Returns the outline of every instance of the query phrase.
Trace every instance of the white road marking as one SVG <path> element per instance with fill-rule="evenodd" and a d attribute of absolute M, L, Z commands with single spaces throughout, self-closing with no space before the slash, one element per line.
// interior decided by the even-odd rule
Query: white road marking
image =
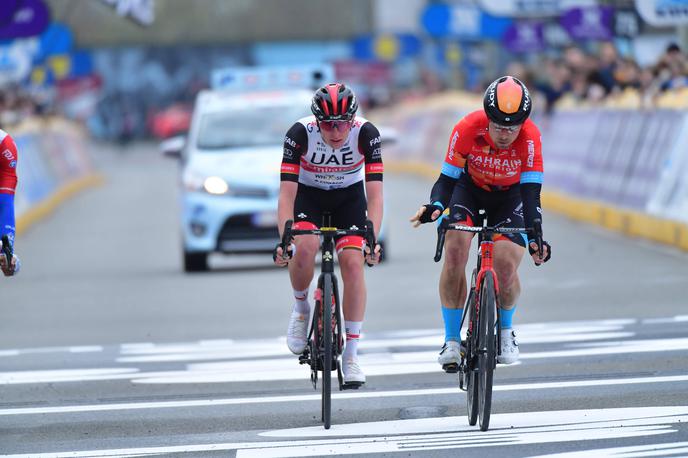
<path fill-rule="evenodd" d="M 109 380 L 115 378 L 133 378 L 140 370 L 135 368 L 99 368 L 97 369 L 76 369 L 56 370 L 34 371 L 4 372 L 0 373 L 0 385 L 36 383 L 46 383 L 101 380 Z"/>
<path fill-rule="evenodd" d="M 688 406 L 656 407 L 508 413 L 492 415 L 490 431 L 481 432 L 475 427 L 469 427 L 464 417 L 449 417 L 335 425 L 328 431 L 319 426 L 266 432 L 263 437 L 325 437 L 321 439 L 203 444 L 118 449 L 1 455 L 6 458 L 51 458 L 74 457 L 148 456 L 157 454 L 188 453 L 237 450 L 237 458 L 258 457 L 264 458 L 405 452 L 483 447 L 570 442 L 574 441 L 581 445 L 586 441 L 629 438 L 646 441 L 648 437 L 676 433 L 675 424 L 688 420 Z"/>
<path fill-rule="evenodd" d="M 72 353 L 101 352 L 103 351 L 103 346 L 73 346 L 71 347 L 51 347 L 41 348 L 19 349 L 0 350 L 0 357 L 7 356 L 15 356 L 31 354 L 36 354 L 59 353 L 63 352 Z"/>
<path fill-rule="evenodd" d="M 304 395 L 211 399 L 176 401 L 144 402 L 44 407 L 33 407 L 6 409 L 0 409 L 0 416 L 75 413 L 105 411 L 120 411 L 152 409 L 203 407 L 214 407 L 228 405 L 261 404 L 315 401 L 320 402 L 321 398 L 320 394 Z M 572 381 L 501 385 L 494 385 L 494 391 L 511 391 L 573 388 L 660 383 L 669 383 L 688 382 L 688 375 L 675 376 L 603 379 Z M 450 395 L 454 396 L 461 393 L 456 385 L 448 388 L 385 391 L 335 392 L 331 395 L 334 400 L 400 397 Z"/>
<path fill-rule="evenodd" d="M 648 445 L 620 447 L 572 452 L 543 455 L 530 458 L 588 458 L 592 456 L 599 458 L 636 458 L 656 456 L 665 457 L 676 455 L 688 456 L 688 442 L 676 442 L 672 443 L 659 443 Z"/>

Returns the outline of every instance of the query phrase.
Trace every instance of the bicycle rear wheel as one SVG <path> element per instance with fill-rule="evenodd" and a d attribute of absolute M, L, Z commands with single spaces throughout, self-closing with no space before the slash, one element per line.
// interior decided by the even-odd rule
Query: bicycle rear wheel
<path fill-rule="evenodd" d="M 479 354 L 478 363 L 479 367 L 478 374 L 478 391 L 479 411 L 480 429 L 485 432 L 489 426 L 491 410 L 493 379 L 496 357 L 496 297 L 493 277 L 491 272 L 487 272 L 480 287 L 480 314 L 478 318 Z"/>
<path fill-rule="evenodd" d="M 322 350 L 321 354 L 322 360 L 322 419 L 325 429 L 329 429 L 331 425 L 331 377 L 333 358 L 332 305 L 333 291 L 333 284 L 331 275 L 325 274 L 323 280 L 323 286 L 322 290 L 323 294 L 322 301 Z"/>
<path fill-rule="evenodd" d="M 475 302 L 476 294 L 474 288 L 469 293 L 469 298 L 466 304 L 468 312 L 468 329 L 466 337 L 466 356 L 465 367 L 467 395 L 467 407 L 468 423 L 472 426 L 477 423 L 478 415 L 478 378 L 475 366 L 477 359 L 478 338 L 477 325 L 477 311 Z"/>

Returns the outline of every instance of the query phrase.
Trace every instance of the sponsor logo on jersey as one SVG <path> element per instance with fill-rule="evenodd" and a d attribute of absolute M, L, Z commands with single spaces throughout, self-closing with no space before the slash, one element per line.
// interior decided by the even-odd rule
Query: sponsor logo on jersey
<path fill-rule="evenodd" d="M 381 140 L 379 136 L 369 141 L 371 147 L 377 144 L 381 143 Z"/>
<path fill-rule="evenodd" d="M 285 148 L 283 150 L 283 154 L 284 158 L 292 159 L 293 157 L 293 152 L 291 149 Z"/>
<path fill-rule="evenodd" d="M 380 159 L 381 157 L 382 152 L 381 148 L 377 148 L 373 150 L 371 157 L 373 159 Z"/>
<path fill-rule="evenodd" d="M 297 215 L 297 217 L 301 219 L 307 218 L 307 215 L 304 213 L 302 212 Z"/>
<path fill-rule="evenodd" d="M 8 149 L 7 149 L 2 152 L 2 156 L 6 159 L 11 161 L 11 160 L 15 159 L 13 153 Z"/>
<path fill-rule="evenodd" d="M 532 140 L 527 140 L 527 152 L 528 150 L 527 165 L 529 167 L 533 167 L 534 163 L 534 158 L 535 150 L 534 141 Z"/>
<path fill-rule="evenodd" d="M 289 137 L 287 136 L 285 136 L 285 138 L 284 142 L 289 145 L 293 148 L 297 148 L 298 146 L 296 142 Z"/>
<path fill-rule="evenodd" d="M 317 165 L 321 165 L 330 166 L 328 165 L 343 166 L 350 165 L 354 163 L 353 152 L 350 151 L 341 155 L 335 154 L 330 154 L 328 155 L 324 153 L 313 152 L 308 160 L 312 164 Z"/>
<path fill-rule="evenodd" d="M 454 149 L 459 138 L 459 133 L 455 132 L 451 140 L 449 150 L 449 158 L 451 161 L 454 157 Z"/>
<path fill-rule="evenodd" d="M 12 168 L 16 168 L 17 162 L 16 160 L 12 160 L 9 164 L 9 167 Z"/>

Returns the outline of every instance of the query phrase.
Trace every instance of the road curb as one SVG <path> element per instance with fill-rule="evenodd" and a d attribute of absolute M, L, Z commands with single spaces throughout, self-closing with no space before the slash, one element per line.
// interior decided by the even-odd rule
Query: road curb
<path fill-rule="evenodd" d="M 63 185 L 53 194 L 36 205 L 27 210 L 21 215 L 17 217 L 16 226 L 17 235 L 25 232 L 32 226 L 49 215 L 60 205 L 65 201 L 88 188 L 100 186 L 105 183 L 105 179 L 103 175 L 95 173 L 78 179 L 73 180 Z"/>
<path fill-rule="evenodd" d="M 682 250 L 688 251 L 688 224 L 666 219 L 659 218 L 645 213 L 619 208 L 602 202 L 575 197 L 564 193 L 553 191 L 542 191 L 542 198 L 543 206 L 552 211 L 578 221 L 594 224 L 628 236 L 641 238 L 677 247 Z M 398 173 L 410 173 L 434 180 L 439 176 L 439 167 L 434 167 L 422 162 L 412 161 L 393 161 L 385 160 L 385 167 L 387 171 Z"/>

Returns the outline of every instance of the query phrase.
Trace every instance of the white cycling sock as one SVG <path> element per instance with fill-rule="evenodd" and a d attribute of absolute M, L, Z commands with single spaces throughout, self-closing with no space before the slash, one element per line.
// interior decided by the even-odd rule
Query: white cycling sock
<path fill-rule="evenodd" d="M 346 344 L 343 356 L 343 360 L 352 359 L 357 359 L 357 349 L 361 331 L 362 325 L 362 321 L 345 321 L 346 337 Z"/>
<path fill-rule="evenodd" d="M 294 308 L 293 310 L 298 313 L 308 316 L 310 313 L 310 305 L 308 301 L 308 294 L 309 290 L 307 287 L 304 291 L 293 290 L 294 294 L 295 302 Z"/>

